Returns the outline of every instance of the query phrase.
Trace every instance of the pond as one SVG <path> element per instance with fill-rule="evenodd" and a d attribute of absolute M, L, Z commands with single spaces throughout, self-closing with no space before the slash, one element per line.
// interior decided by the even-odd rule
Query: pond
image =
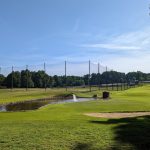
<path fill-rule="evenodd" d="M 65 97 L 67 98 L 60 98 L 50 99 L 52 98 L 48 99 L 49 98 L 45 99 L 41 99 L 28 101 L 13 103 L 11 103 L 4 105 L 0 105 L 0 112 L 19 111 L 34 110 L 46 105 L 51 104 L 65 103 L 78 102 L 86 101 L 95 100 L 95 98 L 76 98 L 76 97 L 74 94 L 72 98 L 67 97 L 69 98 Z"/>

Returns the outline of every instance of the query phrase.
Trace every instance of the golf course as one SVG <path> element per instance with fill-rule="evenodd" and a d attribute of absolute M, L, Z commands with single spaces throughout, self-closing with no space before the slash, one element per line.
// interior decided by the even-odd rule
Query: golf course
<path fill-rule="evenodd" d="M 150 116 L 146 115 L 121 118 L 89 116 L 85 114 L 96 113 L 123 113 L 150 112 L 150 85 L 149 84 L 122 91 L 110 91 L 110 98 L 105 100 L 101 99 L 102 94 L 102 90 L 97 90 L 89 91 L 81 88 L 71 89 L 67 91 L 61 88 L 47 89 L 46 93 L 43 89 L 30 89 L 27 91 L 24 89 L 13 89 L 13 91 L 6 89 L 0 89 L 0 105 L 22 101 L 43 98 L 68 95 L 73 93 L 78 97 L 91 97 L 96 94 L 99 96 L 96 100 L 82 102 L 78 102 L 55 104 L 50 104 L 35 110 L 15 112 L 0 112 L 0 150 L 46 150 L 44 149 L 53 150 L 125 150 L 146 150 L 150 149 Z"/>

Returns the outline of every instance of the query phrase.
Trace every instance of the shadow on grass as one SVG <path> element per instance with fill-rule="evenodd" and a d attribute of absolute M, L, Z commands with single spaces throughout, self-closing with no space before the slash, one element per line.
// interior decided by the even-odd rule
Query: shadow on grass
<path fill-rule="evenodd" d="M 113 126 L 113 131 L 115 135 L 115 142 L 111 149 L 114 150 L 130 149 L 139 150 L 150 150 L 150 116 L 145 116 L 141 117 L 128 118 L 120 119 L 110 119 L 106 121 L 90 121 L 91 123 L 100 124 L 104 124 L 109 125 L 113 124 L 116 126 Z M 126 146 L 128 147 L 125 147 Z"/>
<path fill-rule="evenodd" d="M 84 143 L 76 143 L 75 147 L 71 150 L 93 150 L 93 145 L 92 144 Z"/>

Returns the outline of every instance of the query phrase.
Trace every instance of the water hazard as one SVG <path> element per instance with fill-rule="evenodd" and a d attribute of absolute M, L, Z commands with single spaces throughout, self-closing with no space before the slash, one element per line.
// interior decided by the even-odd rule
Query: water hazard
<path fill-rule="evenodd" d="M 46 105 L 51 104 L 65 103 L 78 102 L 86 101 L 95 100 L 95 98 L 76 98 L 76 97 L 74 94 L 73 97 L 60 98 L 50 99 L 52 98 L 48 99 L 49 98 L 45 99 L 42 99 L 27 101 L 15 103 L 10 103 L 6 105 L 0 105 L 0 112 L 15 111 L 19 111 L 34 110 Z"/>

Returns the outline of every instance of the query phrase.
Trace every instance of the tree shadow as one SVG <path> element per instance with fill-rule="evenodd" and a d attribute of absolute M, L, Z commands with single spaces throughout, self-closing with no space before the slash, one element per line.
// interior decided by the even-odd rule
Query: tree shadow
<path fill-rule="evenodd" d="M 110 119 L 106 121 L 90 121 L 91 123 L 100 124 L 104 124 L 109 125 L 114 124 L 117 126 L 113 126 L 113 130 L 115 134 L 115 142 L 111 149 L 114 150 L 130 149 L 139 150 L 150 150 L 150 116 L 145 116 L 141 117 L 128 118 L 118 119 Z M 123 146 L 127 146 L 129 147 L 124 147 L 123 149 Z"/>
<path fill-rule="evenodd" d="M 93 147 L 93 145 L 88 143 L 76 143 L 76 144 L 72 150 L 94 150 Z"/>

